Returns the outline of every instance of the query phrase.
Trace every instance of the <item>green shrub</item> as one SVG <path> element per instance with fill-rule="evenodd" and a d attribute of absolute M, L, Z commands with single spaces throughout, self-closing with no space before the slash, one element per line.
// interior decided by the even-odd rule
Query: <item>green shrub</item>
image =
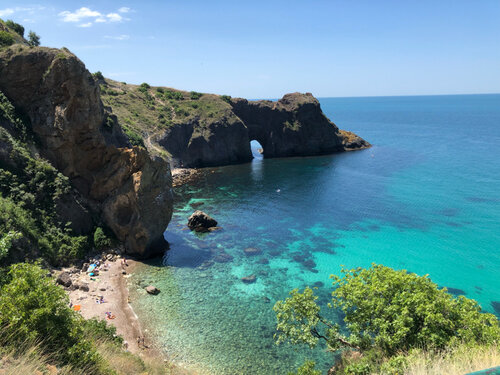
<path fill-rule="evenodd" d="M 321 375 L 321 371 L 315 369 L 315 363 L 312 361 L 306 361 L 304 364 L 297 369 L 297 372 L 289 372 L 288 375 Z"/>
<path fill-rule="evenodd" d="M 150 88 L 150 85 L 146 83 L 143 83 L 139 86 L 138 91 L 139 91 L 143 93 L 147 93 Z"/>
<path fill-rule="evenodd" d="M 106 237 L 106 235 L 101 227 L 97 227 L 94 233 L 93 239 L 95 248 L 99 250 L 102 250 L 110 247 L 111 245 L 111 241 L 107 235 Z"/>
<path fill-rule="evenodd" d="M 25 30 L 23 26 L 11 20 L 7 20 L 6 23 L 5 23 L 8 28 L 14 31 L 22 37 L 24 37 L 24 32 Z"/>
<path fill-rule="evenodd" d="M 181 92 L 177 91 L 167 90 L 166 89 L 164 95 L 166 99 L 181 100 L 185 99 L 184 98 Z"/>
<path fill-rule="evenodd" d="M 391 357 L 414 348 L 420 348 L 426 350 L 440 350 L 460 344 L 487 345 L 500 342 L 500 328 L 498 319 L 492 314 L 482 312 L 477 302 L 462 296 L 456 297 L 441 289 L 426 276 L 422 277 L 404 270 L 397 271 L 385 266 L 373 264 L 369 269 L 358 268 L 350 270 L 342 269 L 342 276 L 332 275 L 333 281 L 332 301 L 328 306 L 336 308 L 344 314 L 344 322 L 349 335 L 345 336 L 341 334 L 340 326 L 329 321 L 321 315 L 313 290 L 307 287 L 302 293 L 295 289 L 286 300 L 277 302 L 274 307 L 278 321 L 276 338 L 278 342 L 288 341 L 294 344 L 302 343 L 314 348 L 320 339 L 324 340 L 331 351 L 343 348 L 354 348 L 363 352 L 365 360 L 360 362 L 348 363 L 346 373 L 365 373 L 374 361 L 366 361 L 367 356 L 372 355 L 376 358 Z"/>
<path fill-rule="evenodd" d="M 227 95 L 222 95 L 220 98 L 224 101 L 228 103 L 232 102 L 231 101 L 231 96 Z"/>
<path fill-rule="evenodd" d="M 97 373 L 100 365 L 101 360 L 92 343 L 84 338 L 83 319 L 68 307 L 68 298 L 64 290 L 55 285 L 52 279 L 46 276 L 46 272 L 36 265 L 21 263 L 10 267 L 7 282 L 0 288 L 0 325 L 2 332 L 3 345 L 15 348 L 23 345 L 27 342 L 38 343 L 44 352 L 61 364 L 69 364 L 89 369 L 89 373 Z"/>
<path fill-rule="evenodd" d="M 197 100 L 203 96 L 203 94 L 198 92 L 192 91 L 190 93 L 190 98 L 193 100 Z"/>
<path fill-rule="evenodd" d="M 104 77 L 102 73 L 103 72 L 98 71 L 94 73 L 93 72 L 93 77 L 97 80 L 104 81 Z"/>
<path fill-rule="evenodd" d="M 39 36 L 34 32 L 30 30 L 30 31 L 28 35 L 28 44 L 31 46 L 39 46 L 40 44 L 40 36 Z"/>
<path fill-rule="evenodd" d="M 164 89 L 161 87 L 159 87 L 155 90 L 160 94 L 164 94 Z"/>
<path fill-rule="evenodd" d="M 9 33 L 5 31 L 0 31 L 0 47 L 5 46 L 9 46 L 13 44 L 14 43 L 14 39 L 12 35 Z"/>

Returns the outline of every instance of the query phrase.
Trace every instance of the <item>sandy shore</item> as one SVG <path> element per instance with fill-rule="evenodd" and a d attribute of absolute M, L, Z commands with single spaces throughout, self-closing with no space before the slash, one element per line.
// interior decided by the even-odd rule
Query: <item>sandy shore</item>
<path fill-rule="evenodd" d="M 94 318 L 104 319 L 115 326 L 119 335 L 122 336 L 127 343 L 128 348 L 131 352 L 142 355 L 159 355 L 157 352 L 145 338 L 145 346 L 138 342 L 138 338 L 143 338 L 144 336 L 140 323 L 129 302 L 128 290 L 126 284 L 126 279 L 134 267 L 135 261 L 131 260 L 127 260 L 128 267 L 121 264 L 122 257 L 114 261 L 106 261 L 104 266 L 101 265 L 98 276 L 94 277 L 90 277 L 86 272 L 81 272 L 77 274 L 73 274 L 73 284 L 88 284 L 89 288 L 88 292 L 80 289 L 70 290 L 69 295 L 72 305 L 80 305 L 80 313 L 85 319 Z M 112 319 L 107 319 L 106 312 L 110 312 L 114 318 Z M 96 302 L 102 296 L 105 303 L 98 303 Z"/>
<path fill-rule="evenodd" d="M 131 352 L 145 358 L 152 358 L 162 361 L 166 359 L 162 352 L 148 336 L 141 326 L 140 321 L 130 305 L 129 292 L 127 286 L 127 279 L 133 271 L 137 262 L 127 258 L 126 265 L 122 264 L 122 258 L 118 256 L 114 260 L 104 262 L 99 269 L 99 276 L 91 277 L 85 272 L 72 270 L 71 277 L 73 285 L 88 285 L 90 290 L 86 291 L 81 288 L 73 290 L 66 288 L 73 306 L 79 305 L 81 314 L 85 319 L 94 318 L 102 319 L 116 327 L 117 332 L 126 342 L 125 346 Z M 197 375 L 198 371 L 188 369 L 171 364 L 171 374 L 176 375 Z M 114 319 L 107 319 L 106 312 L 110 312 Z M 102 295 L 104 303 L 96 303 Z"/>

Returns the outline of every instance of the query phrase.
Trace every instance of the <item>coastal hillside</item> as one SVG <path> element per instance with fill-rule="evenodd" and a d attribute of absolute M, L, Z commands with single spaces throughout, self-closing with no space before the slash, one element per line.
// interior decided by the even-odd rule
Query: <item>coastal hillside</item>
<path fill-rule="evenodd" d="M 27 152 L 21 154 L 27 159 L 46 160 L 47 168 L 55 168 L 68 184 L 67 191 L 79 196 L 78 203 L 60 194 L 58 209 L 63 227 L 68 221 L 77 233 L 89 234 L 97 224 L 101 223 L 108 227 L 129 253 L 144 256 L 164 251 L 166 246 L 162 235 L 172 214 L 171 178 L 168 164 L 160 158 L 152 158 L 144 148 L 132 146 L 117 125 L 110 121 L 100 99 L 98 86 L 81 61 L 67 49 L 55 49 L 15 44 L 0 50 L 0 87 L 5 105 L 13 108 L 3 115 L 2 128 L 4 144 L 2 155 L 1 166 L 5 176 L 21 176 L 24 164 L 11 158 L 12 151 L 23 147 Z M 23 119 L 14 119 L 14 113 Z"/>
<path fill-rule="evenodd" d="M 100 72 L 95 74 L 100 86 L 102 100 L 110 111 L 116 118 L 133 144 L 144 146 L 151 152 L 169 158 L 174 167 L 203 167 L 242 163 L 252 160 L 250 141 L 255 139 L 262 145 L 264 157 L 306 156 L 327 154 L 370 147 L 369 143 L 351 132 L 341 130 L 323 114 L 317 99 L 310 94 L 292 93 L 275 102 L 267 100 L 253 101 L 221 95 L 182 91 L 166 87 L 152 87 L 145 82 L 139 86 L 104 78 Z"/>

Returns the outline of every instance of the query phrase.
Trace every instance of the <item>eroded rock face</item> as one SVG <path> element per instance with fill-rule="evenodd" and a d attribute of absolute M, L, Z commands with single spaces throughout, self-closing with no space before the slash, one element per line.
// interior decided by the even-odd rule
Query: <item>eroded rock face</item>
<path fill-rule="evenodd" d="M 72 183 L 100 215 L 131 254 L 146 256 L 159 252 L 165 248 L 163 233 L 171 218 L 172 208 L 171 175 L 168 164 L 160 159 L 152 160 L 146 150 L 129 146 L 118 125 L 112 129 L 113 136 L 104 136 L 103 125 L 107 115 L 100 99 L 98 86 L 81 61 L 67 50 L 43 48 L 19 48 L 15 45 L 0 54 L 0 88 L 16 107 L 29 117 L 32 128 L 40 143 L 40 153 L 65 175 L 69 177 Z"/>
<path fill-rule="evenodd" d="M 291 93 L 276 102 L 266 100 L 254 101 L 238 98 L 230 100 L 231 108 L 219 118 L 215 118 L 207 125 L 202 126 L 196 121 L 183 124 L 178 124 L 167 130 L 159 142 L 173 157 L 174 166 L 197 167 L 216 166 L 248 162 L 253 158 L 250 147 L 250 140 L 257 140 L 263 147 L 263 157 L 312 156 L 370 147 L 369 143 L 352 133 L 339 130 L 322 112 L 318 100 L 309 93 Z"/>

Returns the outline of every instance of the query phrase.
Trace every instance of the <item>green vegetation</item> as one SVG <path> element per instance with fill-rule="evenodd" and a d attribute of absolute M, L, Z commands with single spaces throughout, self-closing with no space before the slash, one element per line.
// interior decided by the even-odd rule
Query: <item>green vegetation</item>
<path fill-rule="evenodd" d="M 27 255 L 31 253 L 35 256 L 41 256 L 53 264 L 64 264 L 81 257 L 89 248 L 88 238 L 84 236 L 75 236 L 67 226 L 58 219 L 57 208 L 62 199 L 71 193 L 71 187 L 67 178 L 56 170 L 51 164 L 41 158 L 32 156 L 27 145 L 30 135 L 30 128 L 16 113 L 14 108 L 8 101 L 0 91 L 0 119 L 10 124 L 17 135 L 17 140 L 4 128 L 0 126 L 0 141 L 9 153 L 9 159 L 0 159 L 0 238 L 6 238 L 10 232 L 20 233 L 22 237 L 10 241 L 9 250 L 14 250 L 17 255 L 23 254 Z M 4 247 L 2 259 L 8 263 L 8 252 Z"/>
<path fill-rule="evenodd" d="M 28 44 L 31 46 L 39 46 L 40 44 L 40 36 L 35 33 L 35 32 L 30 30 L 28 34 Z"/>
<path fill-rule="evenodd" d="M 2 334 L 0 338 L 0 368 L 9 373 L 53 373 L 48 370 L 50 366 L 56 365 L 60 374 L 92 374 L 99 375 L 148 373 L 153 374 L 170 374 L 168 369 L 164 363 L 147 364 L 138 357 L 122 350 L 123 340 L 116 333 L 116 329 L 103 321 L 94 319 L 86 320 L 70 308 L 68 298 L 63 289 L 55 285 L 52 278 L 46 276 L 47 272 L 35 264 L 20 263 L 9 267 L 0 282 L 0 328 Z"/>
<path fill-rule="evenodd" d="M 190 94 L 191 101 L 192 100 L 197 100 L 203 96 L 203 94 L 195 91 L 191 91 Z"/>
<path fill-rule="evenodd" d="M 25 30 L 23 26 L 11 20 L 7 20 L 5 24 L 8 28 L 12 30 L 18 34 L 22 37 L 24 37 L 24 32 Z"/>
<path fill-rule="evenodd" d="M 5 31 L 1 30 L 3 31 L 0 31 L 0 47 L 9 46 L 13 44 L 14 44 L 14 39 L 12 35 L 9 32 Z"/>
<path fill-rule="evenodd" d="M 94 233 L 93 239 L 95 248 L 99 250 L 102 250 L 110 247 L 112 243 L 111 239 L 105 234 L 103 229 L 101 227 L 97 227 Z"/>
<path fill-rule="evenodd" d="M 161 147 L 156 142 L 167 129 L 173 126 L 184 124 L 191 121 L 199 124 L 196 131 L 208 133 L 211 122 L 218 121 L 225 116 L 234 116 L 228 103 L 222 100 L 220 96 L 195 92 L 186 92 L 164 87 L 157 87 L 151 88 L 150 84 L 144 83 L 139 86 L 105 79 L 100 81 L 101 97 L 105 105 L 111 107 L 113 114 L 117 116 L 120 125 L 132 144 L 143 147 L 147 146 L 150 152 L 158 156 L 165 157 Z"/>
<path fill-rule="evenodd" d="M 221 95 L 220 98 L 224 101 L 228 103 L 230 103 L 231 99 L 231 96 L 227 95 Z"/>
<path fill-rule="evenodd" d="M 345 354 L 339 368 L 338 373 L 351 374 L 366 374 L 378 372 L 383 363 L 394 370 L 387 373 L 402 373 L 401 367 L 407 363 L 401 358 L 401 354 L 417 349 L 432 353 L 437 353 L 463 344 L 485 346 L 498 344 L 500 340 L 500 328 L 498 320 L 494 315 L 482 312 L 477 302 L 462 296 L 456 297 L 448 293 L 446 289 L 441 289 L 426 276 L 421 277 L 403 270 L 399 271 L 380 265 L 373 265 L 368 269 L 342 270 L 342 276 L 332 275 L 333 285 L 332 299 L 329 307 L 338 309 L 344 314 L 345 332 L 339 325 L 328 320 L 321 313 L 312 289 L 307 288 L 302 292 L 296 289 L 290 292 L 290 297 L 283 301 L 278 301 L 274 307 L 277 317 L 277 343 L 288 342 L 295 344 L 306 344 L 313 348 L 322 340 L 331 351 L 343 349 Z M 361 355 L 352 356 L 353 352 Z"/>
<path fill-rule="evenodd" d="M 102 73 L 100 71 L 96 71 L 98 72 L 93 73 L 93 77 L 97 80 L 104 81 L 104 77 Z"/>

